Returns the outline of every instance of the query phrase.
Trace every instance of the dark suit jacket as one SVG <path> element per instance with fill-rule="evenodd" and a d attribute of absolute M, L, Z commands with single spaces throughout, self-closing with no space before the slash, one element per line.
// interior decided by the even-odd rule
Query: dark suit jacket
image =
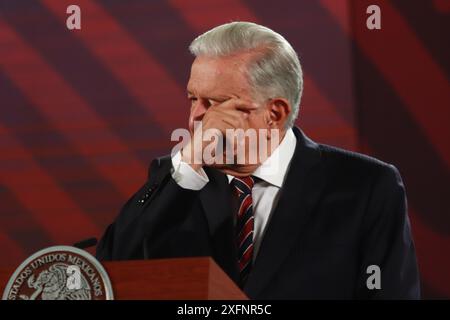
<path fill-rule="evenodd" d="M 297 146 L 276 207 L 269 222 L 251 273 L 244 289 L 250 298 L 263 299 L 397 299 L 420 298 L 419 279 L 415 253 L 406 206 L 405 190 L 396 167 L 366 156 L 315 143 L 308 138 L 298 129 L 294 128 L 297 141 Z M 144 259 L 174 257 L 211 256 L 235 282 L 238 278 L 232 209 L 230 202 L 231 192 L 226 175 L 212 168 L 204 168 L 210 180 L 201 191 L 186 190 L 178 186 L 171 176 L 171 157 L 162 157 L 152 162 L 147 183 L 126 203 L 117 219 L 107 229 L 97 248 L 97 257 L 102 260 Z M 366 269 L 370 265 L 378 265 L 381 271 L 381 289 L 368 289 L 366 283 L 369 276 Z"/>

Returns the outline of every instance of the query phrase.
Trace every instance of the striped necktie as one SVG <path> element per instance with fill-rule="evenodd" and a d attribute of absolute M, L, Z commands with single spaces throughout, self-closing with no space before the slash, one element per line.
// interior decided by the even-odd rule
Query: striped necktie
<path fill-rule="evenodd" d="M 252 265 L 253 251 L 254 218 L 252 203 L 252 189 L 254 185 L 254 179 L 250 176 L 235 178 L 231 182 L 238 199 L 238 208 L 236 220 L 236 234 L 237 256 L 238 263 L 240 274 L 239 285 L 243 287 L 251 270 Z"/>

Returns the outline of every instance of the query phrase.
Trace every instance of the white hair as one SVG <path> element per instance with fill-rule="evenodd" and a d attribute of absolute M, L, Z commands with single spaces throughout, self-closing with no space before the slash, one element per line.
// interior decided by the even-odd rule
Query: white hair
<path fill-rule="evenodd" d="M 287 40 L 281 35 L 266 27 L 250 22 L 230 22 L 216 27 L 202 34 L 192 41 L 189 48 L 190 52 L 196 56 L 227 56 L 238 53 L 251 51 L 260 52 L 248 67 L 249 80 L 256 93 L 266 98 L 282 97 L 288 100 L 292 109 L 287 119 L 286 128 L 292 127 L 298 115 L 300 102 L 303 89 L 303 74 L 298 56 Z"/>

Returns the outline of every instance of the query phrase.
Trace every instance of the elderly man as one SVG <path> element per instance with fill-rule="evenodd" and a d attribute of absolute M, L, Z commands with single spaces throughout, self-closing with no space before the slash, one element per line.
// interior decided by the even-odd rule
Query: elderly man
<path fill-rule="evenodd" d="M 152 161 L 148 181 L 125 205 L 115 222 L 108 227 L 97 249 L 98 259 L 109 260 L 201 256 L 212 256 L 223 269 L 251 298 L 264 299 L 341 298 L 345 299 L 396 298 L 419 298 L 419 281 L 414 247 L 407 214 L 404 187 L 396 167 L 369 157 L 313 142 L 294 126 L 303 87 L 302 72 L 299 60 L 291 45 L 279 34 L 255 23 L 235 22 L 219 26 L 197 37 L 189 48 L 195 56 L 187 89 L 191 105 L 189 127 L 193 138 L 179 151 Z M 212 129 L 229 145 L 227 129 L 257 130 L 257 147 L 246 142 L 250 139 L 234 136 L 232 140 L 245 145 L 246 156 L 253 151 L 260 152 L 262 143 L 271 142 L 266 155 L 257 157 L 256 161 L 243 161 L 207 162 L 203 155 L 209 139 L 202 139 L 202 132 Z M 228 156 L 235 148 L 224 148 L 224 155 Z M 236 160 L 236 153 L 228 159 Z"/>

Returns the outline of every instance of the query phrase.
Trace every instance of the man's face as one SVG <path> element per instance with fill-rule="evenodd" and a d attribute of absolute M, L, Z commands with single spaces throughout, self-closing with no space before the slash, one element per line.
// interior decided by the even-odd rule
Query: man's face
<path fill-rule="evenodd" d="M 254 58 L 254 53 L 243 53 L 225 57 L 214 57 L 198 56 L 193 63 L 187 89 L 191 105 L 189 121 L 189 128 L 195 140 L 198 141 L 198 135 L 194 134 L 194 122 L 202 122 L 202 128 L 203 132 L 213 129 L 219 130 L 223 136 L 224 148 L 217 154 L 220 159 L 226 159 L 226 163 L 214 162 L 212 166 L 224 172 L 235 176 L 251 174 L 275 149 L 283 135 L 282 127 L 290 108 L 279 107 L 278 105 L 286 105 L 286 101 L 281 98 L 262 99 L 251 87 L 248 79 L 247 68 L 250 59 Z M 229 129 L 238 135 L 229 137 Z M 239 135 L 238 131 L 245 132 L 245 137 Z M 234 131 L 232 129 L 243 129 Z M 205 146 L 204 140 L 201 144 Z"/>
<path fill-rule="evenodd" d="M 189 121 L 189 129 L 193 132 L 194 121 L 201 121 L 206 112 L 211 105 L 219 104 L 232 98 L 236 98 L 256 103 L 252 90 L 249 84 L 246 72 L 246 66 L 251 56 L 248 54 L 240 54 L 227 57 L 212 57 L 200 56 L 196 58 L 192 64 L 190 78 L 187 86 L 188 96 L 191 103 L 191 107 Z M 267 124 L 265 120 L 265 108 L 260 105 L 258 109 L 249 111 L 246 120 L 246 129 L 251 128 L 256 129 L 267 128 Z"/>

